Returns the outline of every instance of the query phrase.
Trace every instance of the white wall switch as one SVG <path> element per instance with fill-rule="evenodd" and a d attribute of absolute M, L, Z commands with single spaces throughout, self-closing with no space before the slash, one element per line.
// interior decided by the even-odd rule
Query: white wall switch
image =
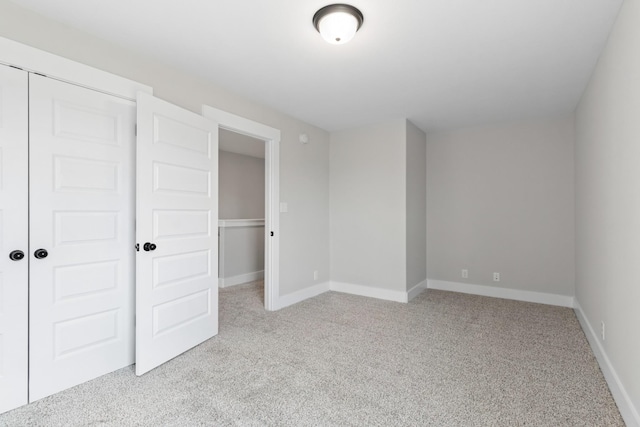
<path fill-rule="evenodd" d="M 284 213 L 288 212 L 288 203 L 284 202 L 280 202 L 280 212 L 282 213 Z"/>
<path fill-rule="evenodd" d="M 468 269 L 462 269 L 461 273 L 461 277 L 466 279 L 467 277 L 468 279 Z"/>
<path fill-rule="evenodd" d="M 314 271 L 313 276 L 314 280 L 318 280 L 319 278 L 319 273 L 318 271 Z"/>

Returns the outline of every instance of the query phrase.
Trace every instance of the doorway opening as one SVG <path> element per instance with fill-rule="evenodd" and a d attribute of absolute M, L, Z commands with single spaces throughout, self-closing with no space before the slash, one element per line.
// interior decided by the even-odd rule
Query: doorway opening
<path fill-rule="evenodd" d="M 244 235 L 245 241 L 255 237 L 256 228 L 262 230 L 264 261 L 263 277 L 264 281 L 264 306 L 266 310 L 273 311 L 280 309 L 279 298 L 279 153 L 280 131 L 270 127 L 230 113 L 207 106 L 203 106 L 202 112 L 203 116 L 218 123 L 220 140 L 223 151 L 232 154 L 225 157 L 233 157 L 234 152 L 241 155 L 252 154 L 255 158 L 261 150 L 264 155 L 264 207 L 263 228 L 255 221 L 235 222 L 240 227 L 221 227 L 220 232 L 229 235 L 230 228 L 245 228 L 245 233 L 233 233 L 237 235 Z M 224 288 L 228 284 L 238 280 L 242 280 L 242 276 L 227 282 L 225 276 L 229 276 L 229 272 L 225 270 L 221 276 L 224 280 Z M 248 271 L 245 277 L 249 281 L 260 273 Z M 224 257 L 223 250 L 227 251 L 228 246 L 219 251 Z M 260 218 L 244 218 L 248 220 L 260 220 Z M 221 260 L 221 266 L 229 260 Z M 219 236 L 223 245 L 223 236 Z M 221 214 L 221 221 L 225 220 Z"/>
<path fill-rule="evenodd" d="M 219 256 L 218 283 L 220 288 L 227 288 L 237 285 L 253 283 L 252 290 L 260 293 L 259 297 L 262 305 L 264 293 L 263 286 L 265 258 L 265 151 L 266 146 L 265 141 L 220 128 L 218 134 L 219 149 L 218 160 L 218 228 Z M 254 300 L 254 291 L 250 299 Z"/>

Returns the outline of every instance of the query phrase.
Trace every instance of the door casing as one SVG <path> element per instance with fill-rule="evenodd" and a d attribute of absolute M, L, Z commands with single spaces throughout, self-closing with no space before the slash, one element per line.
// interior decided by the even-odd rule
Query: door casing
<path fill-rule="evenodd" d="M 280 240 L 279 219 L 279 207 L 280 203 L 279 188 L 279 148 L 281 136 L 280 131 L 260 123 L 203 104 L 202 115 L 218 123 L 220 128 L 262 140 L 266 142 L 265 159 L 265 272 L 264 276 L 265 290 L 265 309 L 269 311 L 275 311 L 281 308 L 279 289 L 279 244 Z"/>

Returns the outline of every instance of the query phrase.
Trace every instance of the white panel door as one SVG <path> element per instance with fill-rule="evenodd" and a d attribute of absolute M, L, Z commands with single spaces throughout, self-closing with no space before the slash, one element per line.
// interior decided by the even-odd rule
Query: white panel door
<path fill-rule="evenodd" d="M 30 402 L 131 364 L 134 360 L 134 275 L 135 269 L 134 214 L 135 103 L 120 98 L 35 75 L 30 75 L 30 321 Z"/>
<path fill-rule="evenodd" d="M 137 241 L 140 245 L 136 263 L 136 374 L 141 375 L 217 334 L 218 330 L 217 240 L 218 202 L 218 125 L 203 117 L 141 92 L 138 97 L 137 194 Z"/>
<path fill-rule="evenodd" d="M 4 412 L 27 403 L 28 365 L 28 176 L 28 72 L 0 65 L 0 413 Z M 22 251 L 23 257 L 18 253 L 13 251 Z"/>

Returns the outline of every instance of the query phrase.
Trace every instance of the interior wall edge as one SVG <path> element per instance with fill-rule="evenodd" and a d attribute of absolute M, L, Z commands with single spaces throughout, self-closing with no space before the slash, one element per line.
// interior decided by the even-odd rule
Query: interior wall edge
<path fill-rule="evenodd" d="M 379 299 L 396 302 L 405 303 L 409 301 L 409 292 L 391 290 L 359 284 L 331 281 L 330 284 L 330 290 L 332 291 L 354 295 Z"/>
<path fill-rule="evenodd" d="M 287 294 L 279 296 L 278 300 L 276 305 L 278 310 L 282 309 L 322 294 L 330 290 L 330 281 L 326 281 L 321 283 Z"/>
<path fill-rule="evenodd" d="M 426 279 L 411 288 L 407 291 L 407 302 L 411 301 L 413 299 L 419 295 L 427 289 L 427 281 Z"/>

